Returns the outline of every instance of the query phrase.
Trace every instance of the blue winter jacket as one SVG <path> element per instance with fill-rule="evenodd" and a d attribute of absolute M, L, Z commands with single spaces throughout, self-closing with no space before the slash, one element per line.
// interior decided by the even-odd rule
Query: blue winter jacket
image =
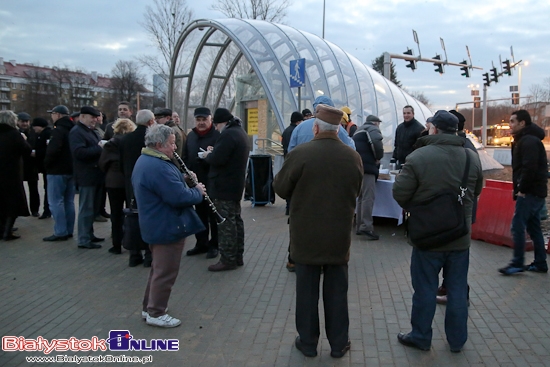
<path fill-rule="evenodd" d="M 166 155 L 150 148 L 143 148 L 142 153 L 135 164 L 132 175 L 132 184 L 139 212 L 139 221 L 142 237 L 145 242 L 151 244 L 168 244 L 177 242 L 186 237 L 204 230 L 205 228 L 195 211 L 192 205 L 202 203 L 203 197 L 197 188 L 190 188 L 185 184 L 182 174 Z"/>

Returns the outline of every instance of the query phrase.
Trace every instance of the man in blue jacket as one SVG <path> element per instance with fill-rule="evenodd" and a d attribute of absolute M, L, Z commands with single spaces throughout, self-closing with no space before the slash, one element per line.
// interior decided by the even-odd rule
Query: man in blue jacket
<path fill-rule="evenodd" d="M 143 301 L 142 316 L 149 325 L 168 328 L 180 325 L 181 321 L 167 314 L 166 310 L 171 291 L 177 277 L 186 236 L 187 237 L 205 229 L 193 206 L 202 202 L 205 191 L 204 185 L 200 183 L 191 189 L 187 186 L 181 173 L 171 160 L 176 147 L 174 131 L 166 125 L 153 125 L 147 131 L 145 138 L 146 149 L 144 148 L 133 169 L 132 178 L 133 191 L 139 208 L 139 222 L 143 240 L 149 244 L 152 254 L 152 265 Z"/>

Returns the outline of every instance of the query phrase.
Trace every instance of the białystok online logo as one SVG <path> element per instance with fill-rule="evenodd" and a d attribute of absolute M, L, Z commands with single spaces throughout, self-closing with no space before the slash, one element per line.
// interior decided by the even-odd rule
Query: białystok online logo
<path fill-rule="evenodd" d="M 21 336 L 2 336 L 2 348 L 3 352 L 24 351 L 32 352 L 41 351 L 46 355 L 54 351 L 56 352 L 73 351 L 73 352 L 82 351 L 179 351 L 179 339 L 134 339 L 128 330 L 110 330 L 108 339 L 101 339 L 95 336 L 90 339 L 78 339 L 74 337 L 67 339 L 55 339 L 47 340 L 40 336 L 35 339 L 27 339 Z"/>

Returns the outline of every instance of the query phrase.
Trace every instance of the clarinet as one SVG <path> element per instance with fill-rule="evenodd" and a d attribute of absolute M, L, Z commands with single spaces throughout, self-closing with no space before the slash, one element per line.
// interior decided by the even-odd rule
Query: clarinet
<path fill-rule="evenodd" d="M 182 173 L 186 174 L 192 181 L 194 186 L 198 185 L 199 182 L 195 178 L 191 173 L 192 173 L 185 164 L 179 155 L 175 151 L 173 155 L 180 165 Z M 226 219 L 218 212 L 214 204 L 206 192 L 204 197 L 208 204 L 212 212 L 215 214 L 217 223 L 220 224 L 224 223 Z"/>

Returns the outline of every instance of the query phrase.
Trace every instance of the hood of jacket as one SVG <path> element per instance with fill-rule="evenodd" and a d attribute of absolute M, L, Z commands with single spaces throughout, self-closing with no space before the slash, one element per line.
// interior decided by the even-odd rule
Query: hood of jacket
<path fill-rule="evenodd" d="M 526 135 L 532 135 L 536 137 L 542 141 L 545 137 L 545 132 L 542 128 L 537 125 L 533 123 L 531 123 L 531 124 L 524 127 L 519 133 L 514 136 L 514 139 L 517 140 Z"/>

